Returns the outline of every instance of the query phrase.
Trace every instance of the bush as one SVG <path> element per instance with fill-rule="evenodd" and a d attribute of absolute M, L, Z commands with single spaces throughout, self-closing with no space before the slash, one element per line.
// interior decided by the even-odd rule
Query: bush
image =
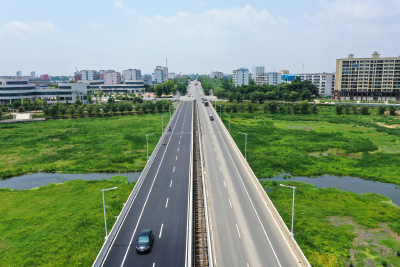
<path fill-rule="evenodd" d="M 390 107 L 389 105 L 389 109 L 390 115 L 394 116 L 395 114 L 396 116 L 396 109 L 397 111 L 396 107 L 391 105 Z"/>
<path fill-rule="evenodd" d="M 379 106 L 378 107 L 378 113 L 379 115 L 383 115 L 385 113 L 386 109 L 386 107 L 381 105 Z"/>
<path fill-rule="evenodd" d="M 343 113 L 343 105 L 340 104 L 340 105 L 337 104 L 336 106 L 335 104 L 336 112 L 338 115 L 342 115 Z"/>
<path fill-rule="evenodd" d="M 364 105 L 361 107 L 361 114 L 364 115 L 369 115 L 369 107 Z"/>

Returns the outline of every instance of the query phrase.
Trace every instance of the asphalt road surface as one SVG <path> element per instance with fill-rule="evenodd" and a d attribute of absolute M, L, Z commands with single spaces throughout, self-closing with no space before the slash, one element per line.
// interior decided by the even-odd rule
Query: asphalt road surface
<path fill-rule="evenodd" d="M 183 101 L 176 111 L 175 117 L 171 125 L 172 131 L 167 134 L 165 139 L 166 145 L 161 146 L 137 195 L 132 203 L 131 207 L 104 260 L 102 266 L 116 267 L 121 266 L 156 267 L 163 266 L 177 267 L 186 265 L 187 238 L 189 185 L 191 154 L 192 135 L 193 101 Z M 137 254 L 135 248 L 139 234 L 144 229 L 152 229 L 155 237 L 153 248 L 149 254 Z"/>
<path fill-rule="evenodd" d="M 218 116 L 212 107 L 205 107 L 200 98 L 204 97 L 200 84 L 194 88 L 189 86 L 189 93 L 195 95 L 199 111 L 204 149 L 206 180 L 206 186 L 208 194 L 208 207 L 211 219 L 212 231 L 212 240 L 215 251 L 215 260 L 218 267 L 224 266 L 235 267 L 259 267 L 263 266 L 274 267 L 281 267 L 300 266 L 286 239 L 281 232 L 271 213 L 258 192 L 254 183 L 232 145 L 218 120 L 210 121 L 209 115 Z M 251 136 L 248 136 L 248 141 L 251 142 Z"/>

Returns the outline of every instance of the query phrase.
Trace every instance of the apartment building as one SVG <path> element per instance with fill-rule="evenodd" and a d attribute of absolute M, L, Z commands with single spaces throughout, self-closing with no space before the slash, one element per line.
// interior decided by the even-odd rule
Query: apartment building
<path fill-rule="evenodd" d="M 139 69 L 127 69 L 129 70 L 124 70 L 122 71 L 122 75 L 123 83 L 127 83 L 124 81 L 131 80 L 140 80 L 142 79 L 141 70 Z"/>
<path fill-rule="evenodd" d="M 233 86 L 237 87 L 235 86 L 249 85 L 249 70 L 245 68 L 240 68 L 236 70 L 233 70 L 233 76 L 232 80 Z"/>
<path fill-rule="evenodd" d="M 259 73 L 252 79 L 255 81 L 256 85 L 261 85 L 265 84 L 272 85 L 277 85 L 281 83 L 282 81 L 282 74 L 278 72 L 270 72 L 268 73 Z"/>
<path fill-rule="evenodd" d="M 334 95 L 335 75 L 334 73 L 310 73 L 306 74 L 296 74 L 296 77 L 300 77 L 301 81 L 308 80 L 312 82 L 317 88 L 318 86 L 319 94 L 319 95 L 324 96 L 332 96 Z"/>
<path fill-rule="evenodd" d="M 75 81 L 84 80 L 98 80 L 99 78 L 99 73 L 95 70 L 82 70 L 74 73 Z"/>
<path fill-rule="evenodd" d="M 265 73 L 265 66 L 253 66 L 252 69 L 252 75 L 251 75 L 254 80 L 255 78 L 257 75 L 257 74 L 261 74 Z"/>
<path fill-rule="evenodd" d="M 17 77 L 21 77 L 22 76 L 22 72 L 21 71 L 17 71 L 16 73 Z"/>
<path fill-rule="evenodd" d="M 153 80 L 155 84 L 163 83 L 164 82 L 168 81 L 168 69 L 167 67 L 157 66 L 156 67 L 154 70 L 154 73 L 152 75 Z"/>
<path fill-rule="evenodd" d="M 222 72 L 218 71 L 213 71 L 209 74 L 209 78 L 216 78 L 214 77 L 219 78 L 223 78 L 223 76 L 224 76 Z"/>
<path fill-rule="evenodd" d="M 35 71 L 32 71 L 30 74 L 31 77 L 34 78 L 36 77 L 36 75 Z"/>
<path fill-rule="evenodd" d="M 336 74 L 334 94 L 334 98 L 338 100 L 360 100 L 377 101 L 400 100 L 400 56 L 396 57 L 389 57 L 381 58 L 377 51 L 368 58 L 354 58 L 354 54 L 350 54 L 346 59 L 336 59 Z"/>
<path fill-rule="evenodd" d="M 109 70 L 104 73 L 104 84 L 109 84 L 107 85 L 116 84 L 120 84 L 121 82 L 121 73 L 113 70 Z"/>
<path fill-rule="evenodd" d="M 289 70 L 282 70 L 279 72 L 283 75 L 289 75 Z"/>

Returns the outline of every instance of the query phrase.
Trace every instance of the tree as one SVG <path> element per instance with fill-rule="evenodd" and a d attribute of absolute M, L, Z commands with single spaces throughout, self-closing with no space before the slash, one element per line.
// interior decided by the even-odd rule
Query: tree
<path fill-rule="evenodd" d="M 240 92 L 236 92 L 238 93 L 235 93 L 235 99 L 239 102 L 237 103 L 242 103 L 243 101 L 243 96 Z"/>
<path fill-rule="evenodd" d="M 369 107 L 365 105 L 364 104 L 361 108 L 361 114 L 364 115 L 369 115 Z"/>
<path fill-rule="evenodd" d="M 114 97 L 109 97 L 107 103 L 111 104 L 115 103 L 115 101 Z"/>
<path fill-rule="evenodd" d="M 235 94 L 233 93 L 229 93 L 228 98 L 229 102 L 233 103 L 231 102 L 233 102 L 235 98 Z"/>
<path fill-rule="evenodd" d="M 163 85 L 161 84 L 157 84 L 155 88 L 155 93 L 157 97 L 161 97 L 163 92 Z"/>
<path fill-rule="evenodd" d="M 253 106 L 249 101 L 248 106 L 248 112 L 251 113 L 253 112 Z"/>
<path fill-rule="evenodd" d="M 390 107 L 389 105 L 389 109 L 390 115 L 394 116 L 395 114 L 396 116 L 396 110 L 397 110 L 395 106 L 391 105 Z"/>
<path fill-rule="evenodd" d="M 79 95 L 76 95 L 76 98 L 75 105 L 82 105 L 82 103 L 80 99 L 79 100 Z"/>
<path fill-rule="evenodd" d="M 78 108 L 78 112 L 80 116 L 81 118 L 84 112 L 84 107 L 83 106 L 79 106 Z"/>
<path fill-rule="evenodd" d="M 257 96 L 255 92 L 254 92 L 250 94 L 250 99 L 251 103 L 256 103 L 257 101 Z"/>
<path fill-rule="evenodd" d="M 313 104 L 311 109 L 313 114 L 317 114 L 318 112 L 318 106 L 314 104 L 314 106 Z"/>
<path fill-rule="evenodd" d="M 141 104 L 136 104 L 135 107 L 135 111 L 138 112 L 141 108 Z"/>
<path fill-rule="evenodd" d="M 283 100 L 286 101 L 290 101 L 290 93 L 289 92 L 285 92 L 282 96 Z"/>
<path fill-rule="evenodd" d="M 302 92 L 301 97 L 302 100 L 306 100 L 311 101 L 312 97 L 312 95 L 310 91 L 308 90 L 306 90 Z"/>
<path fill-rule="evenodd" d="M 64 117 L 68 109 L 68 107 L 64 105 L 60 105 L 59 108 L 60 113 L 64 116 L 62 117 Z"/>
<path fill-rule="evenodd" d="M 19 112 L 24 112 L 24 107 L 23 106 L 19 106 L 18 108 Z"/>
<path fill-rule="evenodd" d="M 129 113 L 130 115 L 131 113 L 131 112 L 133 109 L 133 105 L 131 103 L 127 103 L 126 106 L 126 108 Z"/>
<path fill-rule="evenodd" d="M 143 104 L 142 105 L 142 109 L 144 114 L 147 110 L 147 102 Z"/>
<path fill-rule="evenodd" d="M 265 95 L 266 99 L 271 100 L 276 100 L 276 93 L 273 91 L 269 91 L 271 92 L 267 92 Z"/>
<path fill-rule="evenodd" d="M 299 114 L 300 108 L 299 104 L 295 103 L 295 105 L 294 103 L 292 107 L 293 111 L 293 114 Z"/>
<path fill-rule="evenodd" d="M 358 113 L 358 109 L 357 105 L 352 105 L 353 114 L 357 114 Z"/>
<path fill-rule="evenodd" d="M 103 112 L 107 115 L 107 114 L 110 110 L 110 105 L 108 104 L 104 104 L 102 107 Z"/>
<path fill-rule="evenodd" d="M 275 101 L 270 101 L 267 103 L 269 111 L 272 113 L 276 113 L 278 106 L 277 102 Z"/>
<path fill-rule="evenodd" d="M 68 109 L 68 110 L 71 115 L 72 118 L 74 113 L 75 113 L 76 109 L 74 105 L 70 105 Z"/>
<path fill-rule="evenodd" d="M 52 104 L 54 105 L 51 105 L 50 110 L 50 114 L 53 118 L 54 117 L 57 115 L 58 111 L 58 106 L 57 104 Z"/>
<path fill-rule="evenodd" d="M 384 114 L 386 110 L 386 106 L 381 105 L 379 106 L 378 107 L 378 111 L 379 115 L 383 115 Z"/>
<path fill-rule="evenodd" d="M 60 97 L 57 93 L 56 98 L 57 103 L 59 103 L 60 99 Z"/>
<path fill-rule="evenodd" d="M 286 108 L 282 103 L 278 108 L 278 112 L 282 114 L 286 113 Z"/>
<path fill-rule="evenodd" d="M 290 101 L 294 102 L 295 101 L 299 98 L 299 93 L 298 93 L 294 91 L 292 91 L 289 96 Z"/>
<path fill-rule="evenodd" d="M 22 105 L 20 100 L 14 100 L 12 103 L 14 109 L 15 107 L 15 109 L 20 107 Z"/>
<path fill-rule="evenodd" d="M 118 102 L 118 108 L 122 115 L 123 115 L 123 113 L 126 109 L 125 103 L 124 102 L 120 102 L 119 104 Z"/>
<path fill-rule="evenodd" d="M 300 109 L 302 114 L 307 114 L 309 111 L 309 104 L 308 100 L 304 100 L 299 103 Z"/>
<path fill-rule="evenodd" d="M 97 115 L 99 115 L 99 114 L 101 111 L 101 105 L 97 104 L 94 106 L 94 109 Z"/>
<path fill-rule="evenodd" d="M 118 110 L 118 106 L 115 104 L 110 104 L 111 106 L 111 111 L 113 112 L 114 116 Z"/>
<path fill-rule="evenodd" d="M 164 105 L 163 100 L 157 100 L 155 104 L 158 111 L 159 112 L 161 113 L 163 111 L 164 107 Z"/>
<path fill-rule="evenodd" d="M 351 112 L 351 106 L 347 104 L 347 105 L 344 106 L 345 112 L 345 114 L 349 115 Z"/>
<path fill-rule="evenodd" d="M 50 111 L 48 107 L 46 107 L 43 109 L 43 113 L 44 113 L 46 117 L 50 116 Z"/>
<path fill-rule="evenodd" d="M 237 104 L 234 104 L 232 110 L 235 114 L 237 111 Z"/>
<path fill-rule="evenodd" d="M 336 104 L 335 107 L 337 115 L 339 115 L 343 114 L 343 105 Z"/>
<path fill-rule="evenodd" d="M 87 99 L 90 105 L 92 102 L 92 97 L 91 93 L 88 92 L 87 95 Z"/>
<path fill-rule="evenodd" d="M 91 114 L 94 110 L 94 105 L 90 104 L 87 104 L 86 106 L 86 110 L 88 113 L 90 117 Z"/>

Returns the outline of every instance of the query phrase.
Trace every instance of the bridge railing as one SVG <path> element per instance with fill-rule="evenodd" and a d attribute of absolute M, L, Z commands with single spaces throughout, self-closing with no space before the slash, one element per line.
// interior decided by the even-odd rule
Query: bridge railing
<path fill-rule="evenodd" d="M 291 248 L 299 262 L 301 266 L 311 267 L 307 259 L 289 230 L 287 226 L 278 212 L 270 199 L 251 168 L 241 152 L 238 147 L 236 143 L 233 139 L 216 111 L 212 105 L 211 105 L 215 115 L 221 124 L 224 131 L 229 140 L 237 154 L 250 177 L 251 178 L 264 202 L 269 209 L 278 225 L 282 233 L 286 239 L 289 243 Z"/>
<path fill-rule="evenodd" d="M 118 232 L 125 218 L 130 207 L 137 195 L 138 191 L 139 191 L 156 156 L 159 149 L 162 144 L 169 127 L 174 119 L 177 112 L 174 113 L 166 127 L 164 131 L 157 144 L 157 145 L 148 161 L 137 182 L 128 199 L 120 213 L 110 232 L 103 245 L 92 266 L 97 267 L 101 266 L 102 263 L 110 248 L 112 243 Z M 179 103 L 178 107 L 181 105 Z"/>

